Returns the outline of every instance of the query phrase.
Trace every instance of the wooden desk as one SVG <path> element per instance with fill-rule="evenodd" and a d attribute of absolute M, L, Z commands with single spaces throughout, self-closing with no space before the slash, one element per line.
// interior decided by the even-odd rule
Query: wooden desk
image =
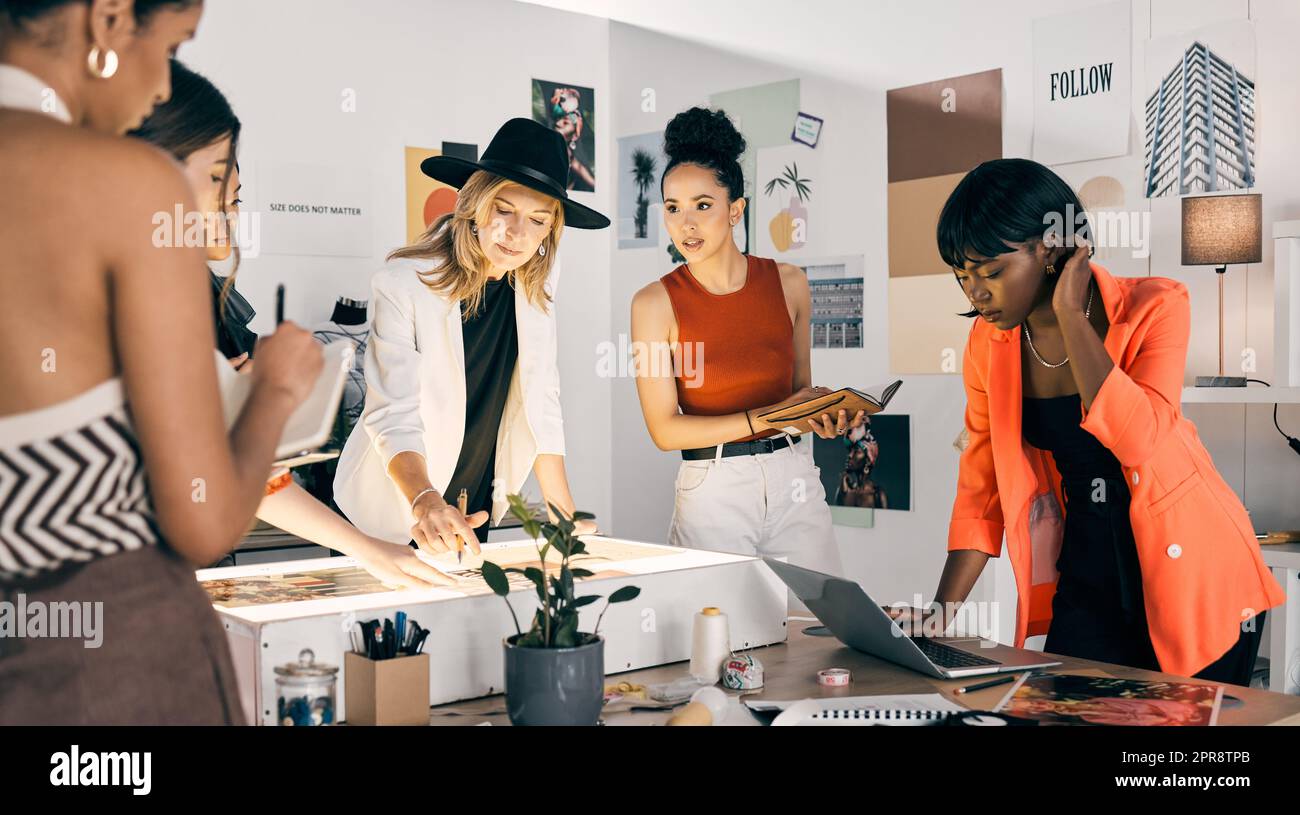
<path fill-rule="evenodd" d="M 850 649 L 832 637 L 814 637 L 801 633 L 810 623 L 791 620 L 788 642 L 750 650 L 764 666 L 765 687 L 753 697 L 776 699 L 941 692 L 965 708 L 991 709 L 1010 689 L 1008 684 L 964 695 L 951 694 L 954 689 L 990 678 L 982 677 L 953 680 L 934 679 Z M 1223 706 L 1218 721 L 1220 725 L 1300 724 L 1300 697 L 1229 685 L 1224 692 L 1243 701 L 1238 707 Z M 431 708 L 431 725 L 510 724 L 501 695 Z M 1049 670 L 1055 673 L 1083 673 L 1121 678 L 1199 682 L 1172 675 L 1059 656 L 1062 665 Z M 688 662 L 608 676 L 606 684 L 622 681 L 645 685 L 668 682 L 686 675 Z M 604 718 L 607 725 L 663 725 L 670 712 L 608 712 Z M 823 668 L 844 667 L 853 672 L 853 682 L 845 688 L 824 688 L 816 683 L 816 673 Z"/>

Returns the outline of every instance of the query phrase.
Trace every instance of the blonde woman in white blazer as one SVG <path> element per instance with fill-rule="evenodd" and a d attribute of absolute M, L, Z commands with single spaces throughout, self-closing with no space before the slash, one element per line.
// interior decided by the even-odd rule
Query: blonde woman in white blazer
<path fill-rule="evenodd" d="M 489 516 L 498 523 L 506 509 L 506 494 L 518 491 L 533 471 L 546 501 L 569 514 L 575 510 L 565 472 L 554 302 L 559 266 L 554 254 L 563 226 L 605 228 L 607 217 L 567 199 L 567 155 L 562 137 L 529 119 L 513 119 L 502 126 L 478 162 L 439 155 L 422 163 L 424 174 L 461 189 L 455 211 L 436 220 L 417 243 L 391 253 L 387 266 L 374 277 L 370 311 L 371 332 L 365 367 L 366 405 L 343 450 L 334 483 L 335 501 L 351 521 L 365 533 L 396 542 L 411 540 L 430 553 L 457 549 L 457 534 L 477 553 Z M 463 516 L 456 507 L 457 496 L 448 493 L 458 485 L 467 487 L 471 504 Z"/>

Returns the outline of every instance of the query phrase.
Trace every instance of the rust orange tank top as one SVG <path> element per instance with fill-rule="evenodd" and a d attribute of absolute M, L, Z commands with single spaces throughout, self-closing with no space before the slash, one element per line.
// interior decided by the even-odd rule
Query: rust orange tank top
<path fill-rule="evenodd" d="M 780 280 L 780 273 L 775 260 L 749 256 L 746 283 L 737 291 L 720 296 L 704 289 L 684 264 L 662 278 L 675 313 L 682 366 L 676 379 L 678 399 L 682 412 L 688 415 L 721 415 L 769 405 L 791 396 L 794 370 L 793 329 Z M 776 435 L 777 431 L 768 430 L 740 440 Z"/>

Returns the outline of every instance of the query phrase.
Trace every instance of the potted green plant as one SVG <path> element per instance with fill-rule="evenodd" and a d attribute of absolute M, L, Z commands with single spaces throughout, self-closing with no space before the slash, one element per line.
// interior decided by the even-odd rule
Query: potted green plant
<path fill-rule="evenodd" d="M 580 609 L 601 599 L 599 595 L 575 595 L 575 580 L 593 575 L 592 571 L 569 564 L 587 552 L 584 542 L 574 535 L 576 522 L 595 518 L 592 514 L 575 511 L 570 517 L 551 504 L 554 521 L 538 519 L 520 495 L 509 495 L 510 510 L 537 545 L 539 566 L 504 568 L 484 560 L 482 574 L 489 587 L 507 602 L 517 633 L 504 641 L 507 711 L 513 725 L 596 725 L 603 703 L 604 670 L 603 639 L 598 635 L 601 620 L 611 604 L 629 601 L 640 595 L 639 587 L 625 586 L 611 593 L 591 633 L 578 631 Z M 528 631 L 523 631 L 509 599 L 511 573 L 518 574 L 533 584 L 539 603 Z M 559 568 L 553 574 L 546 559 L 553 552 L 559 555 Z"/>

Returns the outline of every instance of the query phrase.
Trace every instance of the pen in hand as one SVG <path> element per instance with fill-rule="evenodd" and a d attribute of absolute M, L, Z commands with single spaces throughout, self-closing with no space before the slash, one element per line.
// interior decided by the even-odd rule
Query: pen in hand
<path fill-rule="evenodd" d="M 462 488 L 459 492 L 457 506 L 458 510 L 462 517 L 466 516 L 468 505 L 468 498 L 466 488 Z M 457 546 L 457 558 L 458 564 L 462 563 L 463 551 L 465 543 L 459 532 L 456 536 Z"/>
<path fill-rule="evenodd" d="M 278 284 L 276 291 L 275 320 L 277 327 L 284 322 L 284 310 L 285 288 L 284 284 Z"/>

